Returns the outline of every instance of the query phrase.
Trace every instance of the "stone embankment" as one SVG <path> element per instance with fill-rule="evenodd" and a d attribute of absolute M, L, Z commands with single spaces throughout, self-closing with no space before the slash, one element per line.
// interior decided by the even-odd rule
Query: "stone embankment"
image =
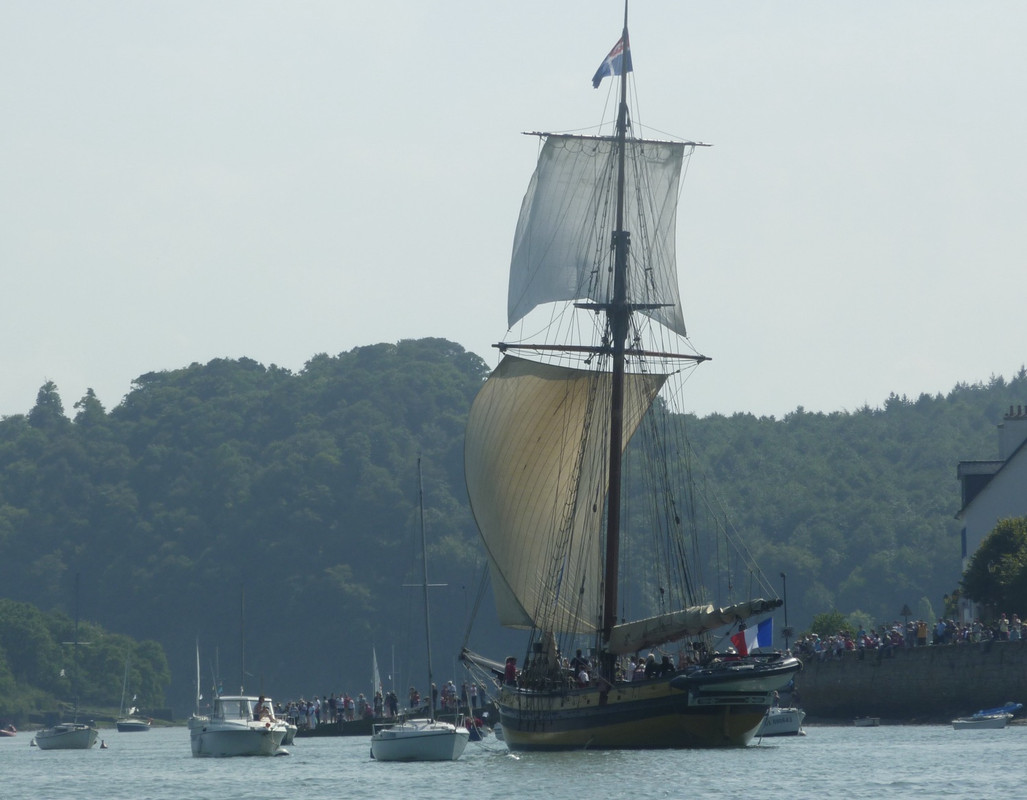
<path fill-rule="evenodd" d="M 807 713 L 809 721 L 850 721 L 856 717 L 873 716 L 886 720 L 909 722 L 939 722 L 970 714 L 979 709 L 1000 706 L 1008 701 L 1027 703 L 1027 641 L 989 641 L 985 643 L 895 648 L 890 651 L 846 651 L 838 658 L 828 656 L 823 661 L 811 656 L 803 657 L 804 669 L 795 680 L 799 704 Z"/>

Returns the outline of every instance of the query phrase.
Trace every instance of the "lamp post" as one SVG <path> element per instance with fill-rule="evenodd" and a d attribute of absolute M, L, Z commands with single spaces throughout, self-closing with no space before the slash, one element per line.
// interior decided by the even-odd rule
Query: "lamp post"
<path fill-rule="evenodd" d="M 787 606 L 787 583 L 786 574 L 782 572 L 780 574 L 783 584 L 783 595 L 784 621 L 785 625 L 782 633 L 785 640 L 785 650 L 789 651 L 789 641 L 792 631 L 788 625 Z"/>

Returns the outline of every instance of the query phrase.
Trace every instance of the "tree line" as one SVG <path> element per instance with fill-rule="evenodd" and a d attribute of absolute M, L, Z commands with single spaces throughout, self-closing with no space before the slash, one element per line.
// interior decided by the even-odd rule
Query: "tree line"
<path fill-rule="evenodd" d="M 463 429 L 470 404 L 489 370 L 483 359 L 444 339 L 422 339 L 362 347 L 337 355 L 317 354 L 297 373 L 246 359 L 223 359 L 140 376 L 117 405 L 108 411 L 90 389 L 67 414 L 57 385 L 43 384 L 32 410 L 0 420 L 0 596 L 70 617 L 75 574 L 81 577 L 81 619 L 123 636 L 157 643 L 168 659 L 170 684 L 149 680 L 143 702 L 189 712 L 195 696 L 196 642 L 200 641 L 203 680 L 283 698 L 368 690 L 373 650 L 384 677 L 402 691 L 418 677 L 417 592 L 404 585 L 419 582 L 417 459 L 421 456 L 431 566 L 434 646 L 444 675 L 463 642 L 469 611 L 477 604 L 484 558 L 463 485 Z M 1006 409 L 1027 397 L 1027 376 L 1023 369 L 1012 379 L 957 386 L 945 395 L 891 396 L 879 407 L 829 413 L 792 412 L 781 419 L 746 414 L 679 417 L 733 523 L 769 576 L 786 572 L 790 623 L 802 628 L 818 613 L 836 609 L 890 622 L 905 605 L 927 598 L 937 605 L 959 582 L 958 460 L 995 457 L 996 427 Z M 503 655 L 510 641 L 491 621 L 478 619 L 474 642 Z M 28 674 L 10 668 L 10 646 L 0 623 L 0 676 Z M 65 697 L 71 687 L 52 682 L 56 661 L 46 662 L 47 693 Z"/>

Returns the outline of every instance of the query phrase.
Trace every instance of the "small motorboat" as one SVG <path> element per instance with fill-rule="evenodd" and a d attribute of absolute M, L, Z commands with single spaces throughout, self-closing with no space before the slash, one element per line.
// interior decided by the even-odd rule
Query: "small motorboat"
<path fill-rule="evenodd" d="M 952 725 L 954 730 L 977 729 L 1003 729 L 1018 711 L 1024 707 L 1019 703 L 1008 702 L 1004 706 L 980 710 L 968 717 L 963 717 L 952 720 Z"/>
<path fill-rule="evenodd" d="M 880 726 L 880 717 L 859 717 L 854 720 L 854 725 L 857 727 L 876 727 Z"/>
<path fill-rule="evenodd" d="M 803 710 L 793 707 L 770 707 L 756 732 L 756 737 L 784 736 L 798 736 L 805 735 L 802 725 L 806 715 Z"/>
<path fill-rule="evenodd" d="M 959 718 L 952 720 L 952 725 L 954 730 L 977 729 L 1001 729 L 1005 727 L 1013 715 L 1007 714 L 994 714 L 978 716 L 976 714 L 972 716 Z"/>

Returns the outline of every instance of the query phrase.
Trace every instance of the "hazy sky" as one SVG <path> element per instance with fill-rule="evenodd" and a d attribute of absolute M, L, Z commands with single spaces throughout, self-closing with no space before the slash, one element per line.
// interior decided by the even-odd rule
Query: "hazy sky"
<path fill-rule="evenodd" d="M 590 77 L 621 33 L 622 0 L 472 0 L 79 2 L 0 0 L 0 415 L 26 413 L 45 380 L 56 382 L 68 413 L 90 386 L 109 410 L 119 403 L 138 375 L 228 356 L 299 370 L 316 353 L 427 336 L 447 337 L 495 364 L 493 344 L 505 335 L 506 273 L 516 217 L 536 156 L 536 142 L 520 131 L 589 129 L 605 118 L 610 80 L 594 91 Z M 677 248 L 686 318 L 695 347 L 714 358 L 690 378 L 692 410 L 701 415 L 742 411 L 780 416 L 797 408 L 831 411 L 881 405 L 891 392 L 916 396 L 1016 372 L 1027 360 L 1027 158 L 1027 3 L 866 0 L 843 2 L 633 0 L 630 25 L 637 90 L 634 119 L 657 132 L 714 143 L 694 155 L 683 190 Z"/>

